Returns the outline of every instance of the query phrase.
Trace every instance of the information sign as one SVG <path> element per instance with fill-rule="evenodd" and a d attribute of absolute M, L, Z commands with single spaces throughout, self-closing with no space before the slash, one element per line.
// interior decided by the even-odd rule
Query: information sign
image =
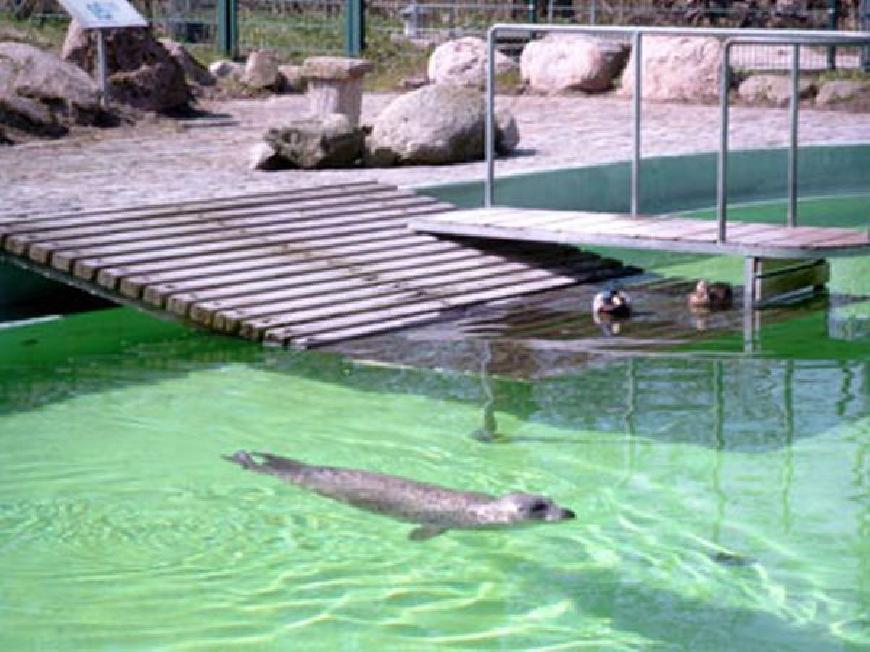
<path fill-rule="evenodd" d="M 60 3 L 71 16 L 85 29 L 99 29 L 123 27 L 145 27 L 148 23 L 127 0 L 59 0 Z"/>

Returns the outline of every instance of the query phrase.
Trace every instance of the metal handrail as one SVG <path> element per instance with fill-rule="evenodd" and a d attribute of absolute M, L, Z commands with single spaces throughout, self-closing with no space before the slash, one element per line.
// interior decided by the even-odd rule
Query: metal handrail
<path fill-rule="evenodd" d="M 795 226 L 797 221 L 797 156 L 799 85 L 799 50 L 801 45 L 814 45 L 863 46 L 870 45 L 870 32 L 768 29 L 662 27 L 581 25 L 570 25 L 498 23 L 491 26 L 487 34 L 487 58 L 485 143 L 486 175 L 484 189 L 484 206 L 491 207 L 494 201 L 495 143 L 495 50 L 496 38 L 499 34 L 562 33 L 592 34 L 631 37 L 634 50 L 634 67 L 635 85 L 633 95 L 633 153 L 631 169 L 631 215 L 638 215 L 639 209 L 640 170 L 641 165 L 642 37 L 646 35 L 659 36 L 702 36 L 719 38 L 725 40 L 722 63 L 720 97 L 720 147 L 717 165 L 717 200 L 718 242 L 723 243 L 726 238 L 728 128 L 730 73 L 730 49 L 739 44 L 792 45 L 789 160 L 788 173 L 788 226 Z"/>

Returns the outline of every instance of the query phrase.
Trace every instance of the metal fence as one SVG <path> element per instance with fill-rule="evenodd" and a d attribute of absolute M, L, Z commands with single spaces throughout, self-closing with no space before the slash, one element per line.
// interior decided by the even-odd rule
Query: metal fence
<path fill-rule="evenodd" d="M 358 53 L 365 45 L 367 37 L 433 43 L 464 35 L 482 35 L 494 22 L 553 23 L 604 25 L 835 29 L 870 30 L 870 0 L 366 0 L 169 0 L 131 0 L 134 5 L 165 35 L 182 42 L 214 46 L 232 56 L 252 49 L 271 48 L 284 54 L 287 59 L 318 53 Z M 805 48 L 801 55 L 801 69 L 870 67 L 870 53 L 853 48 L 842 49 Z M 749 69 L 787 70 L 790 66 L 789 49 L 775 46 L 751 45 L 737 48 L 733 54 L 735 67 Z M 54 0 L 0 0 L 0 15 L 38 21 L 62 19 L 63 13 Z M 519 37 L 504 46 L 517 52 L 524 39 Z"/>

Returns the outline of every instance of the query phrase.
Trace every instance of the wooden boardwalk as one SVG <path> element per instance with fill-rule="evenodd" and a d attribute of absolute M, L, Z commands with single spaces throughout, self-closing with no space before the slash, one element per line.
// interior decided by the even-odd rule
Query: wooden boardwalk
<path fill-rule="evenodd" d="M 181 203 L 15 217 L 0 216 L 0 260 L 8 260 L 55 279 L 126 304 L 193 323 L 218 332 L 284 345 L 315 346 L 434 321 L 453 309 L 626 274 L 632 271 L 613 261 L 568 247 L 443 239 L 409 230 L 409 219 L 449 215 L 453 206 L 373 181 Z"/>
<path fill-rule="evenodd" d="M 420 232 L 524 241 L 664 250 L 713 254 L 728 254 L 762 258 L 811 259 L 867 253 L 870 249 L 870 233 L 853 229 L 825 227 L 791 227 L 758 223 L 728 222 L 725 243 L 717 242 L 718 224 L 714 221 L 666 216 L 632 216 L 623 214 L 499 207 L 480 209 L 460 210 L 438 215 L 417 216 L 411 220 L 411 227 Z"/>

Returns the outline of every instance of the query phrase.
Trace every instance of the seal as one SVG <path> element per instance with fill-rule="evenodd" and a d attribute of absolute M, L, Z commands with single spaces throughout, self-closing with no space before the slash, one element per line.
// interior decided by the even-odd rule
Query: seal
<path fill-rule="evenodd" d="M 575 512 L 557 505 L 547 497 L 523 493 L 512 493 L 499 497 L 483 493 L 461 491 L 396 476 L 355 469 L 312 465 L 268 453 L 248 452 L 241 450 L 225 459 L 251 471 L 273 476 L 321 495 L 375 513 L 385 515 L 404 521 L 419 524 L 409 535 L 410 540 L 420 541 L 431 538 L 451 529 L 498 529 L 530 524 L 561 521 L 575 518 Z"/>

